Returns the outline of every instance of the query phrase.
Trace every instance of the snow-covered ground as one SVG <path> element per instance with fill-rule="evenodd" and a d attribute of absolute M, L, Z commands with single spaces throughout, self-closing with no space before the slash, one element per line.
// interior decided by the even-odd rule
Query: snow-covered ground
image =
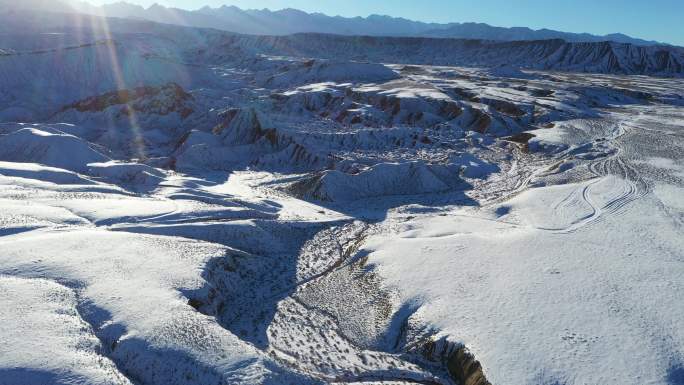
<path fill-rule="evenodd" d="M 370 253 L 369 261 L 385 279 L 384 284 L 401 291 L 406 301 L 420 302 L 421 306 L 414 316 L 452 340 L 464 343 L 483 364 L 488 379 L 493 383 L 556 384 L 638 384 L 681 384 L 684 312 L 681 293 L 684 289 L 684 235 L 682 231 L 682 184 L 657 183 L 644 171 L 632 168 L 634 175 L 622 174 L 623 169 L 616 169 L 587 181 L 531 188 L 510 199 L 474 209 L 455 209 L 440 217 L 424 216 L 409 219 L 404 215 L 389 220 L 391 229 L 372 238 L 363 248 Z M 641 190 L 640 182 L 653 189 Z M 616 163 L 624 160 L 617 154 Z"/>
<path fill-rule="evenodd" d="M 0 384 L 300 384 L 319 383 L 530 384 L 684 384 L 684 82 L 675 79 L 520 70 L 514 67 L 481 68 L 371 63 L 335 58 L 281 57 L 234 50 L 236 39 L 223 33 L 123 20 L 38 15 L 26 18 L 22 36 L 0 39 L 0 86 L 0 152 Z"/>

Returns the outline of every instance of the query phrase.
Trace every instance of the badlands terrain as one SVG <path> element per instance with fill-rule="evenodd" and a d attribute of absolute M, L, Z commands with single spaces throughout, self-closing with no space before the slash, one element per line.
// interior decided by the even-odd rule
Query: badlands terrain
<path fill-rule="evenodd" d="M 684 385 L 684 54 L 681 48 L 604 42 L 570 43 L 558 40 L 516 42 L 319 35 L 255 36 L 139 21 L 68 14 L 17 11 L 0 15 L 0 372 L 0 384 L 405 384 Z"/>

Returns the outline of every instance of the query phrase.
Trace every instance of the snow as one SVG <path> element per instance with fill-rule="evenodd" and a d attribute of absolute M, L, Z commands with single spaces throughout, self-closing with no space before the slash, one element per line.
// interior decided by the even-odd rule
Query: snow
<path fill-rule="evenodd" d="M 276 197 L 278 205 L 278 217 L 282 220 L 297 220 L 313 222 L 330 222 L 348 219 L 346 215 L 331 209 L 326 209 L 316 204 L 305 201 L 293 197 L 280 195 Z M 251 172 L 236 172 L 231 174 L 225 183 L 214 186 L 208 187 L 207 191 L 218 193 L 230 194 L 243 197 L 251 197 L 259 199 L 263 199 L 269 197 L 269 190 L 259 189 L 258 186 L 271 182 L 275 179 L 271 174 L 267 173 Z"/>
<path fill-rule="evenodd" d="M 648 60 L 652 52 L 608 44 L 566 45 L 560 42 L 494 43 L 307 35 L 261 38 L 137 21 L 35 12 L 23 20 L 24 34 L 0 35 L 7 49 L 0 61 L 0 129 L 0 341 L 0 384 L 170 384 L 469 383 L 480 377 L 493 384 L 635 384 L 680 385 L 684 364 L 684 268 L 682 139 L 684 83 L 679 79 L 544 71 L 529 68 L 557 68 L 611 73 L 617 70 L 595 54 L 597 46 L 614 53 L 625 71 L 636 53 Z M 672 75 L 677 58 L 672 55 L 667 63 L 649 63 L 647 71 Z M 4 14 L 1 29 L 10 31 L 19 21 Z M 568 48 L 565 60 L 553 55 Z M 539 48 L 552 55 L 539 60 Z M 452 67 L 453 62 L 481 67 Z"/>
<path fill-rule="evenodd" d="M 100 338 L 116 345 L 113 354 L 127 372 L 147 381 L 179 383 L 182 377 L 195 375 L 208 381 L 216 381 L 218 368 L 228 368 L 238 363 L 253 360 L 258 355 L 211 319 L 195 312 L 180 292 L 201 289 L 202 283 L 200 275 L 202 266 L 208 259 L 222 256 L 224 250 L 214 245 L 164 238 L 92 230 L 28 236 L 16 240 L 9 239 L 2 242 L 4 258 L 0 268 L 4 273 L 19 269 L 24 278 L 42 277 L 62 280 L 81 287 L 80 296 L 94 308 L 85 310 L 90 323 L 97 325 Z M 31 267 L 31 260 L 41 260 L 39 265 Z M 205 365 L 210 365 L 213 370 L 201 369 Z M 141 343 L 149 347 L 143 350 L 139 347 Z"/>
<path fill-rule="evenodd" d="M 597 175 L 601 169 L 589 167 L 595 174 L 581 182 L 571 182 L 583 167 L 580 161 L 570 168 L 541 170 L 531 176 L 530 187 L 506 199 L 477 208 L 455 208 L 438 217 L 426 215 L 408 217 L 400 212 L 389 218 L 384 231 L 370 238 L 363 247 L 371 265 L 384 278 L 385 286 L 402 293 L 403 301 L 422 304 L 415 317 L 431 325 L 442 336 L 466 345 L 482 364 L 488 380 L 494 383 L 537 384 L 542 383 L 590 383 L 613 384 L 639 383 L 676 384 L 681 366 L 681 347 L 684 343 L 684 309 L 679 298 L 684 282 L 681 188 L 672 178 L 679 170 L 674 161 L 679 156 L 664 146 L 656 149 L 644 143 L 658 139 L 667 119 L 661 116 L 661 129 L 643 125 L 629 126 L 608 122 L 604 124 L 582 120 L 565 122 L 563 131 L 534 130 L 540 143 L 551 142 L 573 150 L 554 155 L 558 159 L 582 157 L 580 142 L 595 138 L 601 143 L 610 134 L 608 142 L 620 150 L 588 161 L 606 165 L 608 172 Z M 654 164 L 660 169 L 631 169 L 627 160 L 632 158 L 636 164 Z M 612 118 L 634 119 L 616 113 Z M 671 183 L 654 182 L 664 178 Z"/>
<path fill-rule="evenodd" d="M 645 162 L 657 168 L 664 169 L 673 172 L 677 176 L 684 179 L 684 166 L 674 160 L 666 158 L 658 157 L 651 157 Z"/>
<path fill-rule="evenodd" d="M 97 353 L 101 348 L 100 342 L 94 335 L 89 325 L 80 318 L 74 291 L 58 283 L 40 278 L 30 279 L 0 276 L 0 302 L 3 308 L 12 308 L 12 316 L 4 312 L 1 317 L 0 335 L 4 343 L 0 351 L 4 358 L 0 364 L 0 375 L 2 384 L 54 383 L 131 384 L 118 370 L 113 362 Z"/>
<path fill-rule="evenodd" d="M 90 175 L 108 180 L 114 183 L 125 183 L 133 185 L 138 188 L 151 187 L 156 186 L 164 180 L 166 176 L 163 172 L 147 165 L 134 163 L 127 163 L 108 162 L 104 163 L 88 163 L 88 172 Z"/>
<path fill-rule="evenodd" d="M 58 132 L 50 132 L 33 128 L 24 128 L 10 134 L 0 137 L 0 155 L 3 160 L 21 162 L 29 159 L 33 162 L 78 172 L 86 169 L 88 163 L 107 161 L 110 159 L 96 150 L 91 145 L 74 136 Z M 65 159 L 64 152 L 72 154 L 73 155 Z"/>
<path fill-rule="evenodd" d="M 67 170 L 30 163 L 4 162 L 0 162 L 0 172 L 3 176 L 26 179 L 33 179 L 60 185 L 77 184 L 85 185 L 86 184 L 92 184 L 93 182 L 76 173 Z"/>
<path fill-rule="evenodd" d="M 629 207 L 618 216 L 602 216 L 602 224 L 575 229 L 573 225 L 586 220 L 587 208 L 568 205 L 568 201 L 575 198 L 576 188 L 549 187 L 530 190 L 503 205 L 481 210 L 459 210 L 442 217 L 411 220 L 401 223 L 396 235 L 374 237 L 364 246 L 370 253 L 370 259 L 389 286 L 400 289 L 407 300 L 414 299 L 423 303 L 418 315 L 453 340 L 464 342 L 483 364 L 491 383 L 590 383 L 613 384 L 638 383 L 669 383 L 667 379 L 684 339 L 684 311 L 679 298 L 684 282 L 681 255 L 684 245 L 680 230 L 671 223 L 668 216 L 651 211 L 651 199 Z M 502 208 L 509 214 L 497 218 L 495 213 Z"/>
<path fill-rule="evenodd" d="M 450 98 L 447 95 L 434 88 L 410 82 L 403 81 L 389 82 L 379 86 L 374 86 L 374 85 L 359 87 L 357 91 L 364 92 L 378 92 L 381 94 L 395 96 L 399 98 L 415 98 L 444 99 L 448 100 Z"/>

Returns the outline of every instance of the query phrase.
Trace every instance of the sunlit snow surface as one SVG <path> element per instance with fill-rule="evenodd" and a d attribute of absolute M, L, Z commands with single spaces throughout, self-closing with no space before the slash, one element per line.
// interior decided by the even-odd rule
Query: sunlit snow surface
<path fill-rule="evenodd" d="M 58 19 L 32 24 L 21 38 L 2 40 L 0 66 L 0 136 L 0 384 L 165 384 L 456 383 L 459 371 L 455 353 L 465 346 L 491 384 L 567 385 L 586 384 L 684 385 L 684 82 L 672 79 L 477 68 L 415 66 L 264 56 L 249 50 L 225 52 L 230 35 L 153 24 L 113 21 L 106 32 L 95 24 L 76 33 L 68 29 L 58 43 L 42 34 L 65 23 Z"/>

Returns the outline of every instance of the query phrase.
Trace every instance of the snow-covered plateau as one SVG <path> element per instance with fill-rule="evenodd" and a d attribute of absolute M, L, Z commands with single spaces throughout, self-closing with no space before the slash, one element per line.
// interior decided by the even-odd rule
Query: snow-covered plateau
<path fill-rule="evenodd" d="M 0 385 L 85 384 L 184 385 L 227 384 L 357 384 L 566 385 L 684 385 L 684 55 L 679 48 L 638 47 L 613 43 L 518 42 L 508 43 L 438 39 L 336 37 L 331 35 L 253 36 L 115 18 L 19 11 L 0 15 Z"/>

